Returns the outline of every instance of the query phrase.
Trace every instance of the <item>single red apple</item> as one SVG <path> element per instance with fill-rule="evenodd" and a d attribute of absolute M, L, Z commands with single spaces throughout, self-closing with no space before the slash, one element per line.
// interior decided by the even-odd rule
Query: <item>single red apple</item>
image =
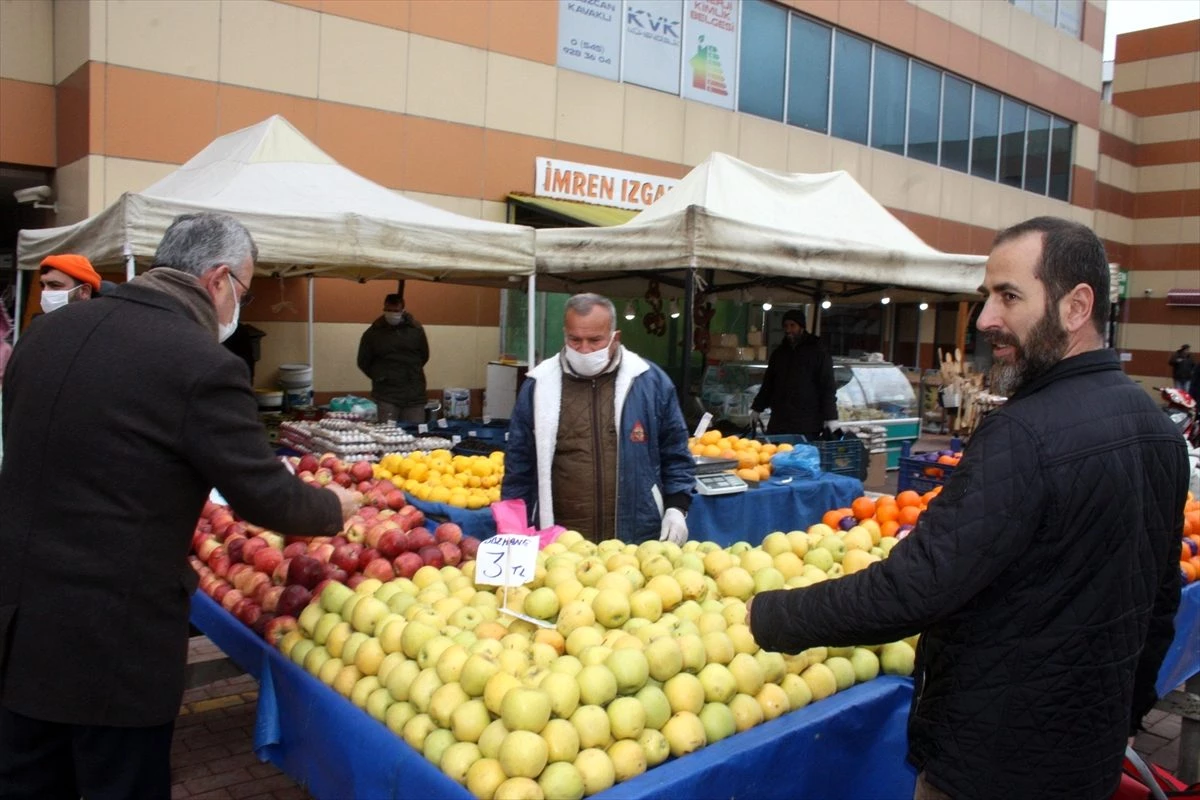
<path fill-rule="evenodd" d="M 253 563 L 253 559 L 255 554 L 264 548 L 269 548 L 267 541 L 259 536 L 254 536 L 253 538 L 247 539 L 242 549 L 242 560 L 249 564 Z"/>
<path fill-rule="evenodd" d="M 221 579 L 220 582 L 214 585 L 211 594 L 214 601 L 220 604 L 228 593 L 233 590 L 232 585 Z"/>
<path fill-rule="evenodd" d="M 330 560 L 330 563 L 343 570 L 349 573 L 355 571 L 359 568 L 359 557 L 364 549 L 362 545 L 354 542 L 350 542 L 335 548 Z"/>
<path fill-rule="evenodd" d="M 407 503 L 406 497 L 402 491 L 398 489 L 394 489 L 386 493 L 385 498 L 388 506 L 390 510 L 398 510 L 404 507 Z"/>
<path fill-rule="evenodd" d="M 366 579 L 366 576 L 360 572 L 356 572 L 349 577 L 345 582 L 348 588 L 354 589 Z"/>
<path fill-rule="evenodd" d="M 375 519 L 380 513 L 379 509 L 371 507 L 363 507 L 357 512 L 357 516 L 361 518 L 362 521 L 369 521 Z"/>
<path fill-rule="evenodd" d="M 351 465 L 349 472 L 355 481 L 364 481 L 372 479 L 374 474 L 372 464 L 366 460 L 360 460 Z"/>
<path fill-rule="evenodd" d="M 295 617 L 281 614 L 276 614 L 266 625 L 264 637 L 270 645 L 277 648 L 284 635 L 290 631 L 298 628 L 298 623 Z"/>
<path fill-rule="evenodd" d="M 391 562 L 384 558 L 377 558 L 366 565 L 363 571 L 363 575 L 368 578 L 376 578 L 382 581 L 388 581 L 395 577 L 395 572 Z"/>
<path fill-rule="evenodd" d="M 220 601 L 223 608 L 227 611 L 232 611 L 237 603 L 245 599 L 243 593 L 235 588 L 228 590 Z"/>
<path fill-rule="evenodd" d="M 297 472 L 307 471 L 314 472 L 321 466 L 318 460 L 313 454 L 306 454 L 301 456 L 296 466 Z"/>
<path fill-rule="evenodd" d="M 335 549 L 333 545 L 327 542 L 324 542 L 309 549 L 307 555 L 323 563 L 327 563 L 330 559 Z"/>
<path fill-rule="evenodd" d="M 263 595 L 259 601 L 265 611 L 276 611 L 279 599 L 286 588 L 285 586 L 272 583 L 263 593 Z"/>
<path fill-rule="evenodd" d="M 316 559 L 308 556 L 297 556 L 291 560 L 287 576 L 287 583 L 295 585 L 299 585 L 310 590 L 322 579 L 323 575 L 322 563 Z"/>
<path fill-rule="evenodd" d="M 371 547 L 363 549 L 359 556 L 359 561 L 358 572 L 364 570 L 367 564 L 380 557 L 379 551 Z"/>
<path fill-rule="evenodd" d="M 380 537 L 376 547 L 382 557 L 390 560 L 395 558 L 406 549 L 405 542 L 407 535 L 398 528 L 387 531 Z"/>
<path fill-rule="evenodd" d="M 250 599 L 246 599 L 238 609 L 236 614 L 239 620 L 248 627 L 253 627 L 262 614 L 261 606 L 257 603 Z"/>
<path fill-rule="evenodd" d="M 393 560 L 393 566 L 398 577 L 411 578 L 424 564 L 420 556 L 413 552 L 403 552 Z"/>
<path fill-rule="evenodd" d="M 333 453 L 324 453 L 319 459 L 319 467 L 323 468 L 327 468 L 332 470 L 335 466 L 339 466 L 341 462 L 339 460 Z"/>
<path fill-rule="evenodd" d="M 252 569 L 244 580 L 241 589 L 246 596 L 253 599 L 255 594 L 266 590 L 261 587 L 270 587 L 272 584 L 269 575 Z M 261 598 L 255 601 L 261 603 Z"/>
<path fill-rule="evenodd" d="M 253 565 L 256 570 L 265 574 L 271 576 L 276 567 L 283 561 L 283 556 L 281 551 L 270 547 L 265 547 L 256 552 L 253 557 Z"/>
<path fill-rule="evenodd" d="M 276 608 L 277 614 L 295 617 L 311 602 L 311 592 L 306 588 L 300 585 L 292 585 L 285 588 L 278 600 Z"/>
<path fill-rule="evenodd" d="M 263 610 L 251 627 L 255 634 L 264 639 L 266 638 L 266 630 L 271 621 L 277 617 L 274 613 Z"/>
<path fill-rule="evenodd" d="M 350 475 L 347 473 L 342 472 L 334 475 L 333 482 L 345 488 L 351 488 L 354 482 Z"/>
<path fill-rule="evenodd" d="M 444 541 L 437 544 L 437 548 L 442 552 L 445 564 L 455 566 L 461 562 L 462 558 L 462 552 L 458 544 Z"/>
<path fill-rule="evenodd" d="M 287 582 L 287 575 L 290 568 L 291 558 L 284 558 L 276 567 L 272 574 L 272 581 L 277 585 L 285 585 Z"/>
<path fill-rule="evenodd" d="M 300 555 L 306 555 L 308 550 L 308 545 L 307 541 L 292 541 L 285 546 L 283 550 L 283 558 L 290 559 Z"/>
<path fill-rule="evenodd" d="M 445 522 L 437 526 L 434 532 L 436 542 L 448 542 L 458 544 L 463 539 L 463 532 L 461 527 L 457 524 L 453 522 Z"/>
<path fill-rule="evenodd" d="M 417 553 L 421 558 L 424 564 L 440 568 L 445 565 L 445 560 L 444 555 L 438 547 L 433 545 L 429 545 L 420 549 Z"/>
<path fill-rule="evenodd" d="M 417 527 L 410 530 L 408 534 L 408 548 L 412 550 L 417 551 L 426 547 L 434 546 L 436 542 L 434 538 L 426 528 L 422 527 Z"/>
<path fill-rule="evenodd" d="M 210 555 L 208 562 L 209 565 L 218 576 L 224 578 L 230 569 L 231 563 L 228 553 L 223 547 L 217 547 Z"/>
<path fill-rule="evenodd" d="M 213 537 L 209 535 L 201 542 L 196 551 L 199 558 L 207 562 L 214 550 L 221 547 L 220 543 Z"/>

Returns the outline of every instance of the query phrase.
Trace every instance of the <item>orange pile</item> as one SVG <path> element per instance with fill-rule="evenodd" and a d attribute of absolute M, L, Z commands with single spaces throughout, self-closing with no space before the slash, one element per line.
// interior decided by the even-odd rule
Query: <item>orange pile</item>
<path fill-rule="evenodd" d="M 1183 540 L 1180 559 L 1180 567 L 1184 583 L 1189 583 L 1200 580 L 1200 500 L 1196 499 L 1189 493 L 1184 510 L 1183 533 Z"/>
<path fill-rule="evenodd" d="M 903 491 L 896 495 L 883 495 L 877 498 L 860 497 L 854 500 L 850 507 L 831 510 L 823 515 L 821 522 L 838 531 L 842 519 L 847 516 L 852 516 L 860 522 L 872 518 L 879 526 L 881 535 L 885 537 L 894 536 L 903 525 L 915 525 L 921 513 L 940 492 L 942 487 L 938 487 L 923 495 L 911 490 Z"/>
<path fill-rule="evenodd" d="M 770 459 L 777 452 L 784 452 L 793 449 L 791 444 L 783 444 L 763 443 L 753 439 L 734 436 L 723 437 L 718 430 L 709 430 L 698 438 L 689 438 L 689 448 L 692 454 L 696 456 L 737 460 L 738 464 L 736 474 L 744 480 L 754 482 L 765 480 L 771 473 Z"/>

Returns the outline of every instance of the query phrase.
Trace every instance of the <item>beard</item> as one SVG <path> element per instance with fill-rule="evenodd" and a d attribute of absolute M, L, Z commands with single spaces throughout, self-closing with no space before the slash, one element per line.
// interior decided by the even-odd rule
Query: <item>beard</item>
<path fill-rule="evenodd" d="M 993 347 L 1010 346 L 1014 349 L 1012 362 L 999 362 L 994 365 L 991 377 L 993 394 L 1009 397 L 1049 370 L 1063 358 L 1068 346 L 1068 334 L 1062 326 L 1056 305 L 1050 305 L 1043 315 L 1030 331 L 1023 344 L 1014 336 L 998 332 L 985 333 L 985 338 Z"/>

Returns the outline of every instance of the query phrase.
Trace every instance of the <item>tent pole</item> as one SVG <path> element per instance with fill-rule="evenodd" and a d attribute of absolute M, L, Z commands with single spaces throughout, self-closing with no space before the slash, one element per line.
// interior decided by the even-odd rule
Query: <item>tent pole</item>
<path fill-rule="evenodd" d="M 536 363 L 535 337 L 536 325 L 536 273 L 530 275 L 527 284 L 527 369 L 532 369 Z"/>
<path fill-rule="evenodd" d="M 14 309 L 12 342 L 15 347 L 18 340 L 21 327 L 22 311 L 21 275 L 22 271 L 18 266 L 15 272 L 15 286 Z"/>
<path fill-rule="evenodd" d="M 314 361 L 315 355 L 314 348 L 315 344 L 314 339 L 314 278 L 310 274 L 307 278 L 307 324 L 306 328 L 307 340 L 307 355 L 310 368 L 314 367 Z"/>
<path fill-rule="evenodd" d="M 684 317 L 682 351 L 682 364 L 681 381 L 678 390 L 681 409 L 686 419 L 689 411 L 688 401 L 691 384 L 691 354 L 694 335 L 694 315 L 693 311 L 695 296 L 695 268 L 688 268 L 685 273 L 684 290 L 684 306 L 683 313 Z"/>

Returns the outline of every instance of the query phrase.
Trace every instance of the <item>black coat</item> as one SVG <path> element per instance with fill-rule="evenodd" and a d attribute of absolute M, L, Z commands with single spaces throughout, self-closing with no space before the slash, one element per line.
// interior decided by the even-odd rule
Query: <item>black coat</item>
<path fill-rule="evenodd" d="M 424 328 L 408 314 L 399 326 L 389 325 L 381 315 L 361 336 L 357 357 L 357 364 L 360 370 L 371 379 L 373 399 L 402 407 L 424 406 L 427 400 L 425 379 L 423 367 L 429 360 L 429 348 Z"/>
<path fill-rule="evenodd" d="M 911 535 L 896 545 L 888 559 L 858 573 L 804 589 L 762 593 L 753 600 L 751 626 L 762 647 L 790 652 L 813 646 L 884 643 L 923 631 L 918 649 L 916 691 L 909 723 L 909 758 L 941 791 L 963 798 L 1110 798 L 1116 789 L 1126 738 L 1153 704 L 1155 676 L 1172 638 L 1180 591 L 1179 554 L 1188 465 L 1182 439 L 1147 394 L 1123 374 L 1115 352 L 1103 349 L 1064 360 L 983 421 L 939 497 L 930 504 Z"/>
<path fill-rule="evenodd" d="M 825 421 L 837 419 L 837 413 L 832 358 L 822 345 L 819 338 L 805 332 L 794 346 L 785 340 L 771 354 L 760 390 L 752 404 L 753 410 L 761 412 L 768 408 L 771 412 L 767 432 L 771 434 L 802 434 L 813 436 L 820 433 Z"/>
<path fill-rule="evenodd" d="M 16 347 L 3 383 L 5 456 L 0 473 L 0 700 L 8 710 L 41 720 L 82 725 L 152 726 L 174 719 L 179 710 L 188 640 L 189 599 L 198 579 L 186 560 L 194 525 L 212 486 L 216 486 L 240 514 L 256 523 L 290 534 L 333 534 L 341 525 L 340 505 L 333 493 L 303 485 L 274 456 L 260 422 L 244 363 L 217 343 L 213 332 L 187 313 L 181 301 L 133 282 L 86 303 L 74 304 L 35 321 Z"/>

